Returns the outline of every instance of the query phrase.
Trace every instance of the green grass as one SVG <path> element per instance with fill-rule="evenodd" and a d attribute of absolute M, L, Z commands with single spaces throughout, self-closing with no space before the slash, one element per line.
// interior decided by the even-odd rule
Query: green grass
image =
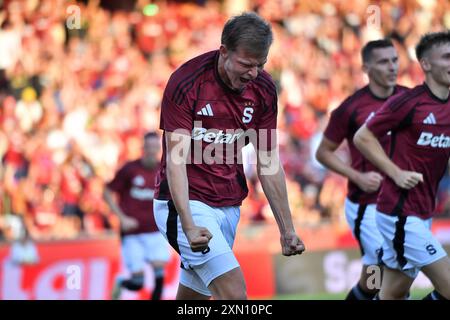
<path fill-rule="evenodd" d="M 344 300 L 347 293 L 329 294 L 331 293 L 324 293 L 322 294 L 294 294 L 278 295 L 271 298 L 274 300 Z M 411 292 L 411 300 L 420 300 L 432 290 L 428 289 L 424 290 L 425 289 L 416 289 Z"/>

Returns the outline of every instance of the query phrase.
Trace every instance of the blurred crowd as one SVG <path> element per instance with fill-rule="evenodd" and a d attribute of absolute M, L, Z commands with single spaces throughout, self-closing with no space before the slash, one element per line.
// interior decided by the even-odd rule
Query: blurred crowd
<path fill-rule="evenodd" d="M 141 136 L 149 130 L 158 130 L 161 96 L 170 74 L 183 62 L 196 55 L 219 47 L 221 30 L 228 17 L 245 10 L 254 10 L 272 22 L 275 38 L 266 67 L 277 83 L 279 94 L 279 122 L 280 152 L 286 173 L 291 206 L 294 217 L 299 224 L 312 226 L 324 223 L 342 224 L 343 218 L 343 204 L 346 192 L 346 180 L 328 172 L 314 160 L 314 153 L 331 110 L 355 90 L 365 85 L 367 80 L 361 70 L 360 49 L 367 41 L 389 36 L 393 37 L 400 56 L 399 84 L 413 86 L 424 80 L 414 56 L 414 46 L 422 33 L 450 27 L 450 2 L 444 0 L 328 1 L 268 0 L 183 2 L 169 1 L 136 1 L 131 10 L 106 10 L 100 6 L 100 1 L 32 0 L 3 0 L 0 15 L 0 177 L 0 239 L 10 240 L 19 237 L 25 228 L 34 239 L 68 239 L 83 236 L 95 236 L 118 230 L 118 222 L 102 200 L 103 185 L 125 161 L 138 158 L 141 152 Z M 270 210 L 255 176 L 253 167 L 249 166 L 247 170 L 250 195 L 242 206 L 242 220 L 251 223 L 272 220 Z M 450 211 L 450 181 L 447 174 L 441 185 L 438 209 L 446 217 Z M 344 145 L 340 152 L 344 159 L 347 155 Z"/>

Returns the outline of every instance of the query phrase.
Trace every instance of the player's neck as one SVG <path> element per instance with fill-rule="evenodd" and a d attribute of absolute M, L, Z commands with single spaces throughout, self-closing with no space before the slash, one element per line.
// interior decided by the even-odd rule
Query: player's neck
<path fill-rule="evenodd" d="M 382 99 L 388 98 L 389 97 L 394 93 L 395 87 L 383 87 L 379 85 L 373 81 L 370 81 L 369 84 L 369 88 L 372 94 L 376 97 Z"/>
<path fill-rule="evenodd" d="M 427 75 L 426 74 L 426 78 L 425 82 L 432 94 L 442 100 L 446 100 L 449 96 L 449 90 L 448 86 L 443 85 L 436 82 L 431 76 Z"/>
<path fill-rule="evenodd" d="M 147 160 L 142 158 L 141 160 L 141 164 L 146 168 L 151 169 L 155 168 L 157 164 L 157 162 L 153 160 Z"/>

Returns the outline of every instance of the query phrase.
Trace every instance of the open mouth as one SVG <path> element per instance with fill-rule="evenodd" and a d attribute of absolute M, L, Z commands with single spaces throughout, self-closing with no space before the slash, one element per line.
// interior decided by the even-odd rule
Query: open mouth
<path fill-rule="evenodd" d="M 245 84 L 251 81 L 251 80 L 246 78 L 240 77 L 240 81 Z"/>

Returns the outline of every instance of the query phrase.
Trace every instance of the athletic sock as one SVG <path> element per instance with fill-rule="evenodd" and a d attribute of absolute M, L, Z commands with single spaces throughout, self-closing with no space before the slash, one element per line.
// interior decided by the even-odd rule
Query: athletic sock
<path fill-rule="evenodd" d="M 151 300 L 160 300 L 161 298 L 163 288 L 164 276 L 164 268 L 156 268 L 155 270 L 154 268 L 155 280 L 155 286 L 153 292 L 151 296 Z"/>
<path fill-rule="evenodd" d="M 355 285 L 348 294 L 345 300 L 371 300 L 375 298 L 376 293 L 370 293 L 363 291 L 359 284 L 359 283 Z"/>
<path fill-rule="evenodd" d="M 448 300 L 438 292 L 435 289 L 421 300 Z"/>
<path fill-rule="evenodd" d="M 121 282 L 121 286 L 131 291 L 136 291 L 141 290 L 144 284 L 144 275 L 138 275 L 136 276 L 132 276 L 130 279 L 124 280 Z"/>

